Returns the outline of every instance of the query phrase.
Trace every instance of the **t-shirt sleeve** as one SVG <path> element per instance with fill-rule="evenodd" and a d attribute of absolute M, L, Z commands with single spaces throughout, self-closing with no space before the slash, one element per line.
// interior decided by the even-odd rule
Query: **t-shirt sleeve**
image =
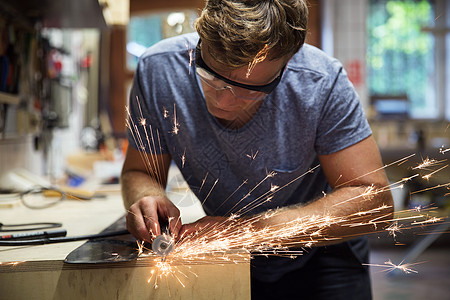
<path fill-rule="evenodd" d="M 127 109 L 127 137 L 130 145 L 134 148 L 147 153 L 158 154 L 168 153 L 166 141 L 162 133 L 161 120 L 163 112 L 157 106 L 152 91 L 154 83 L 150 70 L 146 68 L 146 65 L 143 60 L 140 60 L 134 77 Z"/>
<path fill-rule="evenodd" d="M 321 118 L 317 130 L 317 136 L 315 145 L 316 151 L 319 155 L 327 155 L 342 150 L 363 140 L 372 134 L 371 130 L 364 113 L 358 96 L 344 69 L 340 67 L 339 71 L 330 89 L 324 89 L 328 95 L 324 95 L 325 101 L 323 104 Z"/>

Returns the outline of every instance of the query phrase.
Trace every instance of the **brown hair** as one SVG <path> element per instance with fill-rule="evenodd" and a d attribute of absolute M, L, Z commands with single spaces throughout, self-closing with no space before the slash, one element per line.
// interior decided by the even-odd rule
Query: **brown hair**
<path fill-rule="evenodd" d="M 286 55 L 291 56 L 301 48 L 305 41 L 308 12 L 306 1 L 302 0 L 265 0 L 261 1 L 251 0 L 208 0 L 200 16 L 196 21 L 195 26 L 201 40 L 207 42 L 209 51 L 213 54 L 216 61 L 231 68 L 239 68 L 252 62 L 261 50 L 268 46 L 269 55 L 268 59 L 280 58 Z"/>

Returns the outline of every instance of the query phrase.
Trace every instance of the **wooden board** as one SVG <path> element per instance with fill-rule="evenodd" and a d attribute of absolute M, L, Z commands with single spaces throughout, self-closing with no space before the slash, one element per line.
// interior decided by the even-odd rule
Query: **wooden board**
<path fill-rule="evenodd" d="M 211 262 L 185 265 L 181 262 L 170 264 L 175 271 L 167 276 L 156 277 L 156 274 L 161 273 L 155 264 L 154 258 L 147 257 L 133 262 L 98 265 L 71 265 L 65 264 L 61 261 L 39 261 L 0 265 L 0 288 L 3 299 L 149 299 L 234 299 L 239 300 L 250 299 L 250 269 L 248 261 L 242 260 L 238 263 L 224 263 L 220 261 L 216 264 Z M 158 277 L 157 288 L 154 287 Z"/>
<path fill-rule="evenodd" d="M 156 274 L 161 273 L 154 256 L 144 257 L 132 262 L 102 264 L 98 265 L 75 265 L 63 263 L 64 258 L 73 250 L 86 241 L 22 247 L 0 247 L 0 299 L 157 299 L 250 299 L 250 259 L 248 254 L 239 254 L 229 262 L 224 262 L 219 255 L 211 256 L 206 260 L 195 263 L 179 260 L 169 264 L 175 271 L 167 276 L 158 277 L 158 288 L 154 289 Z M 5 224 L 11 224 L 37 222 L 61 222 L 70 236 L 99 233 L 125 214 L 120 193 L 111 193 L 105 198 L 94 199 L 85 201 L 66 200 L 50 208 L 38 210 L 28 209 L 19 203 L 14 206 L 0 208 L 0 220 Z M 204 215 L 197 203 L 185 202 L 191 198 L 188 191 L 174 190 L 168 193 L 173 202 L 180 204 L 183 222 L 191 222 Z M 155 275 L 148 283 L 152 270 Z"/>

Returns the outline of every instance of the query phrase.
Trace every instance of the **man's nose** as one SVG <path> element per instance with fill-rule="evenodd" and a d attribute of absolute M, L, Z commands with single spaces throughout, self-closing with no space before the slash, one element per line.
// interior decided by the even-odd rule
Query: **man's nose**
<path fill-rule="evenodd" d="M 224 89 L 216 92 L 216 102 L 218 107 L 222 107 L 223 108 L 227 107 L 234 106 L 237 104 L 237 100 L 235 96 L 230 88 L 226 88 Z"/>

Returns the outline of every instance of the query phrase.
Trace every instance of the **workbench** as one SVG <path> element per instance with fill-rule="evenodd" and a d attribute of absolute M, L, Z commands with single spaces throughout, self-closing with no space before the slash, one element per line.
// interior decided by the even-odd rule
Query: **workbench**
<path fill-rule="evenodd" d="M 162 277 L 155 288 L 154 281 L 148 282 L 152 271 L 156 271 L 155 260 L 148 257 L 140 257 L 135 261 L 100 264 L 67 264 L 63 261 L 69 253 L 86 242 L 84 241 L 71 242 L 33 246 L 16 246 L 0 247 L 0 283 L 1 299 L 198 299 L 250 299 L 250 259 L 234 262 L 202 263 L 183 265 L 183 261 L 179 261 L 174 264 L 183 274 L 180 279 L 173 276 Z M 67 236 L 74 236 L 99 233 L 117 220 L 124 216 L 125 212 L 119 192 L 106 193 L 106 197 L 87 200 L 65 200 L 49 208 L 37 210 L 25 207 L 20 202 L 0 208 L 0 222 L 7 224 L 38 222 L 60 222 L 67 231 Z M 194 208 L 185 206 L 180 208 L 185 221 L 190 217 L 182 212 Z M 172 199 L 177 197 L 176 193 L 168 196 Z"/>

